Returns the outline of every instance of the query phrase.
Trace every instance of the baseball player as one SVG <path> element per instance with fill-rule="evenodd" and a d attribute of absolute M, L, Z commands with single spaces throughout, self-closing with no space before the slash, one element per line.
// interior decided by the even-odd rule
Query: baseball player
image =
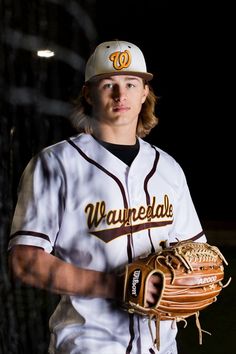
<path fill-rule="evenodd" d="M 161 346 L 159 352 L 153 343 L 151 332 L 156 330 L 154 320 L 149 327 L 146 317 L 127 313 L 121 307 L 123 284 L 119 275 L 126 265 L 138 257 L 147 255 L 179 240 L 193 239 L 204 243 L 205 237 L 192 201 L 184 173 L 178 163 L 168 153 L 142 140 L 158 122 L 154 112 L 156 97 L 149 83 L 153 75 L 147 71 L 144 56 L 140 49 L 132 43 L 117 40 L 99 44 L 88 60 L 85 73 L 85 82 L 72 120 L 78 131 L 78 135 L 46 148 L 31 160 L 25 170 L 21 179 L 18 199 L 13 220 L 9 244 L 11 269 L 16 277 L 28 284 L 61 294 L 61 300 L 49 321 L 51 336 L 49 352 L 53 354 L 147 354 L 152 353 L 177 354 L 176 338 L 177 328 L 173 321 L 162 321 L 160 327 Z M 147 307 L 151 305 L 158 296 L 160 284 L 158 276 L 151 276 L 148 285 Z M 134 291 L 137 284 L 132 284 Z"/>

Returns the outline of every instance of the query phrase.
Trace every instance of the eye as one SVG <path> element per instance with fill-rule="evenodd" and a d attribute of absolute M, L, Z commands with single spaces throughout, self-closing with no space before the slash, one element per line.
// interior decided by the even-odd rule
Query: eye
<path fill-rule="evenodd" d="M 113 88 L 113 84 L 111 83 L 105 83 L 103 86 L 104 89 L 112 89 Z"/>
<path fill-rule="evenodd" d="M 136 86 L 132 83 L 127 83 L 127 87 L 130 88 L 131 88 Z"/>

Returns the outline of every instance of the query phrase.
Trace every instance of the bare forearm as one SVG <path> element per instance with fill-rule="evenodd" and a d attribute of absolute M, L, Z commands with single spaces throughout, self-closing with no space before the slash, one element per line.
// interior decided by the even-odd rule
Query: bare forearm
<path fill-rule="evenodd" d="M 52 255 L 47 253 L 41 249 L 29 246 L 15 246 L 12 250 L 10 256 L 10 266 L 15 276 L 23 282 L 29 285 L 49 290 L 55 293 L 73 295 L 78 295 L 90 297 L 115 298 L 116 288 L 116 279 L 114 275 L 96 271 L 79 268 L 71 264 L 67 263 Z"/>

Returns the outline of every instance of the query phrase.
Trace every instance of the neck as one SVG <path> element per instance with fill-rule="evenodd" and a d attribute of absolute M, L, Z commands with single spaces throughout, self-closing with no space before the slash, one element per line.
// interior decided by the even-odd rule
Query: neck
<path fill-rule="evenodd" d="M 106 125 L 102 125 L 98 124 L 97 129 L 94 129 L 93 135 L 98 139 L 109 143 L 124 145 L 134 145 L 136 142 L 136 127 L 134 131 L 134 129 L 129 129 L 131 128 L 126 126 L 122 127 L 115 127 Z"/>

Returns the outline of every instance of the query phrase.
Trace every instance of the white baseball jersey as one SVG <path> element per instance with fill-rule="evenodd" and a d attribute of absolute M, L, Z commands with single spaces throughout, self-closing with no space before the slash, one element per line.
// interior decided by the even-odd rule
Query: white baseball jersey
<path fill-rule="evenodd" d="M 192 201 L 183 171 L 177 162 L 168 154 L 139 138 L 140 149 L 130 168 L 100 144 L 91 135 L 81 134 L 66 141 L 61 142 L 45 149 L 30 161 L 22 177 L 20 191 L 13 221 L 9 248 L 18 244 L 40 246 L 47 252 L 54 251 L 56 256 L 79 267 L 106 272 L 116 271 L 140 255 L 146 255 L 155 250 L 159 250 L 164 241 L 168 245 L 178 240 L 191 239 L 202 242 L 206 240 Z M 113 301 L 104 299 L 90 299 L 77 296 L 63 296 L 50 321 L 50 327 L 52 334 L 50 353 L 65 354 L 144 354 L 155 353 L 147 319 L 141 316 L 131 315 L 117 307 Z M 161 321 L 161 348 L 159 354 L 177 354 L 175 339 L 177 330 L 171 321 Z M 155 333 L 155 324 L 153 323 L 153 333 Z"/>

